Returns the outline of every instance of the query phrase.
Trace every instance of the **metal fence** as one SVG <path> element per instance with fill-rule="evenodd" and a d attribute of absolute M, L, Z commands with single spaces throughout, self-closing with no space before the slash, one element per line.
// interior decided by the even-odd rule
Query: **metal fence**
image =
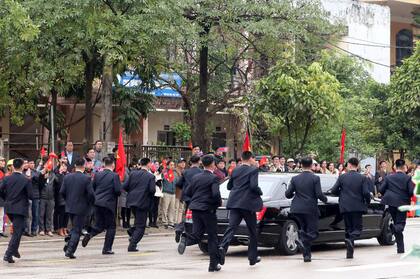
<path fill-rule="evenodd" d="M 183 158 L 188 160 L 191 156 L 191 148 L 184 146 L 167 146 L 147 145 L 137 146 L 138 147 L 133 146 L 129 152 L 132 158 L 134 156 L 138 158 L 146 157 L 155 160 L 161 160 L 168 157 L 175 159 Z"/>

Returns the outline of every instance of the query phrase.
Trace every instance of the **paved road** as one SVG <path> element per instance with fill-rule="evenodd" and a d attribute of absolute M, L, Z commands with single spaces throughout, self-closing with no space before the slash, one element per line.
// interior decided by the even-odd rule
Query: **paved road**
<path fill-rule="evenodd" d="M 62 242 L 52 240 L 46 241 L 24 242 L 21 247 L 22 258 L 14 265 L 0 263 L 0 279 L 15 278 L 86 278 L 91 279 L 102 278 L 146 278 L 151 279 L 168 278 L 172 279 L 179 278 L 230 278 L 289 278 L 332 278 L 336 279 L 347 278 L 355 279 L 386 278 L 420 278 L 420 259 L 413 258 L 401 259 L 396 253 L 396 247 L 380 247 L 375 239 L 356 242 L 355 259 L 346 261 L 344 245 L 340 244 L 332 244 L 319 246 L 314 249 L 312 263 L 303 263 L 301 256 L 282 256 L 270 249 L 259 249 L 263 260 L 259 265 L 252 267 L 248 266 L 245 247 L 235 247 L 230 250 L 226 259 L 226 263 L 221 272 L 214 274 L 207 273 L 208 257 L 204 255 L 195 247 L 188 247 L 186 252 L 183 256 L 177 255 L 175 243 L 172 236 L 153 236 L 149 235 L 144 238 L 140 246 L 140 253 L 126 254 L 127 242 L 127 237 L 120 237 L 116 239 L 114 247 L 115 256 L 101 256 L 101 250 L 103 239 L 93 239 L 87 248 L 79 247 L 76 260 L 69 260 L 64 257 L 62 250 Z M 420 244 L 420 220 L 410 220 L 406 234 L 407 248 L 416 242 Z M 0 253 L 4 254 L 5 242 L 0 242 Z"/>

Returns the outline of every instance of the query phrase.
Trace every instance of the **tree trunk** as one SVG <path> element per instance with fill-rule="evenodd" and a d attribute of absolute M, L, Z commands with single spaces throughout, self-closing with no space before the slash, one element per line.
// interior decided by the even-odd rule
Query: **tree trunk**
<path fill-rule="evenodd" d="M 103 69 L 102 86 L 102 91 L 103 113 L 103 117 L 102 122 L 103 126 L 103 137 L 106 143 L 112 141 L 112 121 L 113 117 L 112 100 L 112 72 L 113 70 L 112 65 L 105 64 Z"/>
<path fill-rule="evenodd" d="M 85 85 L 84 89 L 85 97 L 85 136 L 84 141 L 87 146 L 91 145 L 93 141 L 93 121 L 92 98 L 92 90 L 95 70 L 95 66 L 96 62 L 95 55 L 91 58 L 85 56 L 85 66 L 84 77 Z"/>
<path fill-rule="evenodd" d="M 204 152 L 207 152 L 209 147 L 209 141 L 206 132 L 207 121 L 208 99 L 208 49 L 207 40 L 210 29 L 210 27 L 206 25 L 203 32 L 200 35 L 202 41 L 199 54 L 199 101 L 197 105 L 197 109 L 194 116 L 193 131 L 193 140 L 194 144 L 200 146 Z"/>

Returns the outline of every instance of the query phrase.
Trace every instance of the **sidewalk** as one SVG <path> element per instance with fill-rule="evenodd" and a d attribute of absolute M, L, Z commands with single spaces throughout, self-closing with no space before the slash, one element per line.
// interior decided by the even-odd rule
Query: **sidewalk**
<path fill-rule="evenodd" d="M 56 234 L 52 237 L 48 236 L 42 236 L 30 237 L 22 236 L 22 243 L 31 243 L 46 242 L 44 243 L 53 242 L 59 242 L 64 241 L 64 238 Z M 162 226 L 158 228 L 146 228 L 145 237 L 168 236 L 174 236 L 175 234 L 174 229 L 166 229 Z M 128 236 L 125 229 L 118 227 L 117 229 L 116 238 L 128 238 Z M 8 233 L 9 237 L 7 238 L 0 237 L 0 246 L 7 245 L 10 239 L 11 235 Z M 95 237 L 99 239 L 104 238 L 104 234 L 99 235 L 101 236 Z"/>

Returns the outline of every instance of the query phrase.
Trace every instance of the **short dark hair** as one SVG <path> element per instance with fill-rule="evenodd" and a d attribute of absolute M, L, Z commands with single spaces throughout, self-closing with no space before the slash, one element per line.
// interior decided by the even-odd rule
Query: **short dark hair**
<path fill-rule="evenodd" d="M 395 162 L 395 167 L 397 168 L 401 168 L 405 166 L 405 160 L 401 159 L 397 159 Z"/>
<path fill-rule="evenodd" d="M 206 155 L 201 158 L 201 162 L 202 161 L 204 167 L 208 167 L 214 163 L 215 159 L 214 160 L 214 156 L 210 155 Z"/>
<path fill-rule="evenodd" d="M 382 163 L 386 163 L 386 161 L 385 160 L 381 160 L 379 163 L 380 166 Z"/>
<path fill-rule="evenodd" d="M 197 148 L 197 147 L 200 148 L 201 151 L 201 149 L 199 145 L 193 145 L 192 149 Z"/>
<path fill-rule="evenodd" d="M 348 161 L 348 164 L 350 164 L 356 167 L 359 166 L 359 160 L 357 158 L 353 157 L 354 158 L 350 158 Z"/>
<path fill-rule="evenodd" d="M 274 160 L 276 158 L 281 158 L 277 155 L 273 155 L 275 156 L 272 156 L 272 160 Z"/>
<path fill-rule="evenodd" d="M 140 166 L 146 166 L 152 161 L 148 158 L 141 158 L 139 162 Z M 169 162 L 168 163 L 169 165 Z"/>
<path fill-rule="evenodd" d="M 95 145 L 99 142 L 103 143 L 102 142 L 102 140 L 96 140 L 94 144 Z"/>
<path fill-rule="evenodd" d="M 242 160 L 251 160 L 249 159 L 253 158 L 253 153 L 250 151 L 244 151 L 242 154 Z"/>
<path fill-rule="evenodd" d="M 103 160 L 104 165 L 107 166 L 111 166 L 114 162 L 114 160 L 112 158 L 108 157 L 104 157 Z"/>
<path fill-rule="evenodd" d="M 308 157 L 303 158 L 301 159 L 301 163 L 303 168 L 310 168 L 312 166 L 313 162 L 312 158 Z"/>
<path fill-rule="evenodd" d="M 190 158 L 190 162 L 191 164 L 195 164 L 199 163 L 200 159 L 201 159 L 200 156 L 194 155 Z"/>
<path fill-rule="evenodd" d="M 21 169 L 24 163 L 24 160 L 21 158 L 17 158 L 13 160 L 13 167 L 16 169 Z"/>
<path fill-rule="evenodd" d="M 76 159 L 74 163 L 75 166 L 78 167 L 83 167 L 85 164 L 85 159 L 81 157 L 80 157 Z"/>
<path fill-rule="evenodd" d="M 287 158 L 283 155 L 278 156 L 279 159 L 283 159 L 282 158 L 286 159 Z"/>
<path fill-rule="evenodd" d="M 372 165 L 369 164 L 365 165 L 365 168 L 372 167 L 370 166 Z"/>
<path fill-rule="evenodd" d="M 237 161 L 234 159 L 230 159 L 229 162 L 230 165 L 233 161 L 234 162 L 236 163 Z"/>

